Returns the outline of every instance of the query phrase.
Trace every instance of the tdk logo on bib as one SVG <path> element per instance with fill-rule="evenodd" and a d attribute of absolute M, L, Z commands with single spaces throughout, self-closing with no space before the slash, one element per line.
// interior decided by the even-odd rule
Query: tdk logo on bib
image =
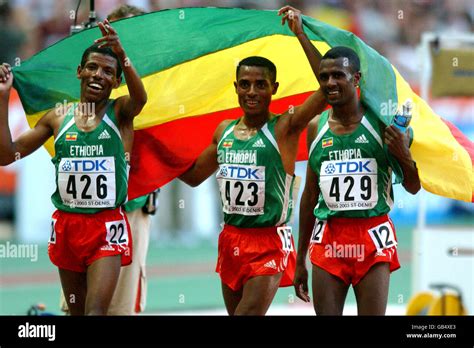
<path fill-rule="evenodd" d="M 222 165 L 218 173 L 218 176 L 223 178 L 245 180 L 264 180 L 264 170 L 263 166 L 256 166 L 234 165 Z"/>
<path fill-rule="evenodd" d="M 61 168 L 63 172 L 73 172 L 88 173 L 101 172 L 99 173 L 109 172 L 113 171 L 113 161 L 108 157 L 101 157 L 97 158 L 73 158 L 63 159 L 61 164 Z"/>
<path fill-rule="evenodd" d="M 367 174 L 374 173 L 376 169 L 374 166 L 374 161 L 371 159 L 363 159 L 361 160 L 339 161 L 335 161 L 323 162 L 323 167 L 325 163 L 326 165 L 324 168 L 324 173 L 328 175 L 335 174 L 343 174 L 358 173 Z"/>

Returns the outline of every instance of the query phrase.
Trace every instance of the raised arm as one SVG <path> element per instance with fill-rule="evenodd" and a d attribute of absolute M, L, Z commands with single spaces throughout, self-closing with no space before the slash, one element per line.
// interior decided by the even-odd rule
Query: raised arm
<path fill-rule="evenodd" d="M 310 299 L 308 293 L 308 274 L 306 266 L 306 261 L 308 249 L 313 228 L 315 222 L 315 218 L 313 211 L 315 207 L 320 193 L 317 176 L 310 166 L 308 161 L 305 186 L 300 203 L 299 222 L 299 233 L 297 253 L 297 259 L 294 282 L 295 292 L 298 297 L 304 301 L 309 303 Z M 314 139 L 315 139 L 317 130 L 317 117 L 315 120 L 311 121 L 308 127 L 307 144 L 309 150 Z"/>
<path fill-rule="evenodd" d="M 103 43 L 100 47 L 110 47 L 117 56 L 123 72 L 128 89 L 129 95 L 118 98 L 116 102 L 116 109 L 118 117 L 131 121 L 134 117 L 140 113 L 147 101 L 147 94 L 140 77 L 134 67 L 131 61 L 127 56 L 116 31 L 110 24 L 106 18 L 103 23 L 99 21 L 98 26 L 102 33 L 103 37 L 94 41 L 97 43 Z"/>
<path fill-rule="evenodd" d="M 290 6 L 284 6 L 279 10 L 278 14 L 281 15 L 283 14 L 282 21 L 282 26 L 287 22 L 290 29 L 295 35 L 298 39 L 307 57 L 314 74 L 319 81 L 319 69 L 322 57 L 321 53 L 317 50 L 315 46 L 311 43 L 304 30 L 302 23 L 301 11 L 297 9 Z"/>
<path fill-rule="evenodd" d="M 195 187 L 199 185 L 217 170 L 218 166 L 218 156 L 217 149 L 219 140 L 223 132 L 228 125 L 232 120 L 225 120 L 217 127 L 214 133 L 213 138 L 211 143 L 200 155 L 196 160 L 192 166 L 183 174 L 178 178 L 190 186 Z"/>
<path fill-rule="evenodd" d="M 399 131 L 395 126 L 391 125 L 385 129 L 385 142 L 388 146 L 389 151 L 398 161 L 402 169 L 404 178 L 403 185 L 408 192 L 415 194 L 421 189 L 421 185 L 417 169 L 409 148 L 409 140 L 407 135 Z"/>
<path fill-rule="evenodd" d="M 49 111 L 46 115 L 41 118 L 34 128 L 25 132 L 14 142 L 12 139 L 8 119 L 8 103 L 13 80 L 13 76 L 9 64 L 2 64 L 0 67 L 0 165 L 5 166 L 30 154 L 40 147 L 53 135 L 52 120 L 54 116 L 54 110 Z"/>
<path fill-rule="evenodd" d="M 301 11 L 298 10 L 290 6 L 285 6 L 279 10 L 278 14 L 282 16 L 282 24 L 288 23 L 289 28 L 297 37 L 304 51 L 316 78 L 318 80 L 320 62 L 322 57 L 320 53 L 310 41 L 304 32 L 302 24 Z M 326 101 L 321 90 L 318 90 L 307 98 L 303 104 L 294 108 L 293 113 L 289 112 L 287 120 L 288 124 L 288 131 L 298 133 L 302 132 L 306 127 L 312 118 L 323 111 L 326 105 Z"/>

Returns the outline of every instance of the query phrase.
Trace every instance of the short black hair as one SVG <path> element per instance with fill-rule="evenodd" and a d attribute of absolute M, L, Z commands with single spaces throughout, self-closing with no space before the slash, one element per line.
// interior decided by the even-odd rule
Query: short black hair
<path fill-rule="evenodd" d="M 342 46 L 337 46 L 330 49 L 322 58 L 322 60 L 326 59 L 330 59 L 347 58 L 349 61 L 349 65 L 351 68 L 353 73 L 360 72 L 360 60 L 356 52 L 352 49 L 348 47 Z"/>
<path fill-rule="evenodd" d="M 272 62 L 266 58 L 258 56 L 252 56 L 244 59 L 240 61 L 236 69 L 236 77 L 238 81 L 239 70 L 240 71 L 241 66 L 249 66 L 262 67 L 267 69 L 270 74 L 270 78 L 272 83 L 276 83 L 276 67 L 273 62 Z"/>
<path fill-rule="evenodd" d="M 147 12 L 142 9 L 138 7 L 130 5 L 121 5 L 112 11 L 107 17 L 108 21 L 112 21 L 124 18 L 131 16 L 135 16 L 144 14 Z"/>
<path fill-rule="evenodd" d="M 86 63 L 88 58 L 91 53 L 98 53 L 110 56 L 116 60 L 117 62 L 117 66 L 116 77 L 119 78 L 122 74 L 122 68 L 120 64 L 119 59 L 115 53 L 108 47 L 99 47 L 101 43 L 96 43 L 86 49 L 83 54 L 81 60 L 81 68 L 83 68 Z"/>

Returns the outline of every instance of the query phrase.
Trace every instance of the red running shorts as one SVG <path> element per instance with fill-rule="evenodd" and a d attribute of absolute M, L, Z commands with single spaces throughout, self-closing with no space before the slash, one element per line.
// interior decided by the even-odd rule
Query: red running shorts
<path fill-rule="evenodd" d="M 397 251 L 397 242 L 394 225 L 388 215 L 369 218 L 331 218 L 326 221 L 316 219 L 310 243 L 310 259 L 313 264 L 341 279 L 348 285 L 357 285 L 374 264 L 381 262 L 389 263 L 391 273 L 400 267 Z"/>
<path fill-rule="evenodd" d="M 105 210 L 99 213 L 91 214 L 70 213 L 57 210 L 52 214 L 51 234 L 48 246 L 48 252 L 51 262 L 59 268 L 77 272 L 86 272 L 88 266 L 98 259 L 110 256 L 121 255 L 122 267 L 131 264 L 132 260 L 132 241 L 129 224 L 126 216 L 123 212 L 121 207 L 111 210 Z"/>
<path fill-rule="evenodd" d="M 243 228 L 239 228 L 231 225 L 225 225 L 219 236 L 218 249 L 218 258 L 216 268 L 216 272 L 220 275 L 222 282 L 235 291 L 239 291 L 249 279 L 258 276 L 271 275 L 283 273 L 280 283 L 280 287 L 292 286 L 296 262 L 296 255 L 293 238 L 290 227 Z"/>

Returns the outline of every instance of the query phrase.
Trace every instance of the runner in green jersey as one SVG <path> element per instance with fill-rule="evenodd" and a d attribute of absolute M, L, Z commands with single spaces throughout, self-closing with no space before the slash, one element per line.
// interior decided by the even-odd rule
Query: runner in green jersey
<path fill-rule="evenodd" d="M 8 123 L 8 99 L 14 77 L 8 64 L 0 64 L 0 165 L 7 165 L 32 153 L 53 136 L 56 141 L 54 162 L 57 173 L 57 189 L 52 198 L 54 204 L 58 209 L 53 216 L 52 231 L 48 250 L 51 259 L 58 267 L 64 293 L 72 315 L 105 315 L 115 289 L 121 265 L 131 261 L 129 233 L 126 218 L 119 207 L 126 200 L 127 184 L 126 152 L 130 154 L 133 140 L 133 118 L 141 111 L 147 100 L 146 92 L 140 78 L 126 55 L 116 32 L 107 20 L 98 24 L 103 37 L 85 51 L 77 71 L 77 77 L 80 81 L 80 101 L 76 104 L 61 105 L 47 112 L 32 129 L 21 135 L 16 141 L 12 141 Z M 130 95 L 121 97 L 112 102 L 109 99 L 112 90 L 120 85 L 123 72 Z"/>
<path fill-rule="evenodd" d="M 292 286 L 293 270 L 295 258 L 291 232 L 285 225 L 290 215 L 292 188 L 299 137 L 311 119 L 323 110 L 326 104 L 320 90 L 316 91 L 300 106 L 280 116 L 271 115 L 269 108 L 272 97 L 277 91 L 276 68 L 269 60 L 261 57 L 250 57 L 241 61 L 237 66 L 235 88 L 244 116 L 237 120 L 225 120 L 217 127 L 211 143 L 198 158 L 194 164 L 180 179 L 193 186 L 197 186 L 217 170 L 217 178 L 219 183 L 224 213 L 225 226 L 219 237 L 219 255 L 216 269 L 220 274 L 224 299 L 228 313 L 232 315 L 265 315 L 279 286 Z M 280 10 L 283 24 L 287 21 L 290 28 L 298 38 L 312 67 L 318 66 L 320 57 L 303 32 L 300 16 Z"/>
<path fill-rule="evenodd" d="M 312 282 L 314 307 L 317 315 L 341 315 L 349 286 L 354 286 L 359 315 L 383 315 L 386 309 L 390 272 L 399 267 L 396 251 L 396 238 L 393 224 L 387 215 L 393 202 L 391 170 L 401 168 L 404 189 L 414 194 L 421 188 L 417 170 L 409 150 L 408 137 L 393 126 L 386 127 L 377 118 L 369 114 L 359 100 L 357 90 L 361 77 L 359 57 L 352 49 L 345 47 L 334 47 L 322 57 L 318 78 L 320 86 L 331 109 L 311 121 L 308 128 L 308 148 L 310 155 L 307 169 L 306 182 L 300 206 L 300 224 L 298 254 L 294 283 L 297 296 L 307 302 L 311 301 L 308 295 L 308 273 L 306 267 L 306 255 L 311 241 L 310 258 L 313 265 Z"/>

